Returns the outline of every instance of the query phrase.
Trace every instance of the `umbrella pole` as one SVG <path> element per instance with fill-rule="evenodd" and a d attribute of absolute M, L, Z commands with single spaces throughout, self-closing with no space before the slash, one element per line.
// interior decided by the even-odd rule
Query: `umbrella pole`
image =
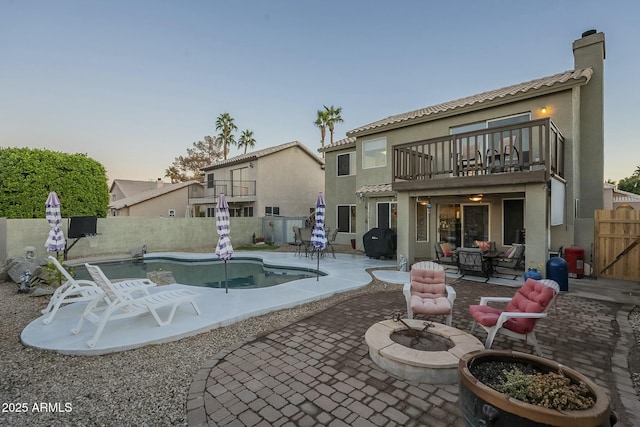
<path fill-rule="evenodd" d="M 319 281 L 319 265 L 320 257 L 320 253 L 321 252 L 317 251 L 317 281 Z"/>
<path fill-rule="evenodd" d="M 228 293 L 228 284 L 227 267 L 227 260 L 224 260 L 225 279 L 225 293 Z"/>

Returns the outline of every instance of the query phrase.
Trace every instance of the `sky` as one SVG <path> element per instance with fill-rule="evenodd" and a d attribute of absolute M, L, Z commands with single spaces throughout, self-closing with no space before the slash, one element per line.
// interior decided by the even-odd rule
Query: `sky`
<path fill-rule="evenodd" d="M 216 134 L 215 120 L 221 113 L 229 113 L 238 127 L 236 139 L 245 128 L 254 132 L 257 150 L 298 140 L 315 152 L 320 146 L 320 130 L 312 124 L 323 105 L 341 107 L 344 122 L 336 125 L 334 140 L 343 139 L 347 131 L 386 117 L 573 69 L 572 43 L 591 28 L 605 33 L 605 179 L 619 180 L 632 174 L 640 163 L 640 150 L 636 144 L 640 129 L 638 116 L 640 54 L 640 3 L 635 0 L 613 1 L 480 1 L 276 0 L 182 1 L 148 0 L 72 1 L 0 0 L 0 147 L 41 148 L 68 153 L 83 153 L 105 165 L 108 179 L 156 180 L 163 177 L 167 168 L 195 142 Z M 229 157 L 242 153 L 232 148 Z"/>

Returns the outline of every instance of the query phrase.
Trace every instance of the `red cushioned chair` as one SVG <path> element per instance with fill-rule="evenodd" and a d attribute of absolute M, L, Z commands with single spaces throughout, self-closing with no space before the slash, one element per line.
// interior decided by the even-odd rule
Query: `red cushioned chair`
<path fill-rule="evenodd" d="M 454 289 L 445 283 L 446 275 L 443 266 L 434 262 L 428 261 L 417 263 L 413 265 L 410 273 L 410 283 L 405 284 L 403 291 L 407 305 L 407 314 L 409 319 L 413 319 L 415 314 L 438 315 L 442 315 L 446 316 L 446 324 L 450 327 L 452 320 L 452 314 L 456 293 Z"/>
<path fill-rule="evenodd" d="M 559 293 L 559 285 L 555 281 L 548 279 L 537 281 L 532 279 L 528 279 L 512 298 L 492 297 L 482 297 L 479 305 L 471 305 L 469 309 L 474 320 L 471 333 L 473 333 L 477 324 L 487 331 L 486 349 L 490 349 L 496 334 L 501 333 L 510 337 L 521 339 L 531 343 L 534 347 L 537 354 L 542 355 L 534 330 L 537 320 L 547 316 L 546 311 Z M 489 302 L 508 302 L 507 307 L 503 310 L 488 305 Z"/>

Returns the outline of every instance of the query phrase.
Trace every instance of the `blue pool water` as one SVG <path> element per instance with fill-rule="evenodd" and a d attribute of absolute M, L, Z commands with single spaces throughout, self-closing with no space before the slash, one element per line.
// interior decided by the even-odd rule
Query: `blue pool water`
<path fill-rule="evenodd" d="M 124 261 L 96 263 L 110 280 L 129 278 L 147 278 L 147 272 L 160 271 L 170 271 L 178 284 L 216 288 L 225 288 L 225 271 L 224 262 L 219 260 L 178 260 L 167 258 L 155 258 L 142 261 L 128 260 Z M 238 289 L 253 289 L 273 286 L 292 281 L 307 278 L 316 277 L 316 270 L 301 268 L 268 266 L 264 264 L 260 258 L 239 258 L 227 261 L 227 269 L 228 287 Z M 92 279 L 83 265 L 74 267 L 74 271 L 76 279 Z M 324 275 L 321 271 L 319 275 Z"/>

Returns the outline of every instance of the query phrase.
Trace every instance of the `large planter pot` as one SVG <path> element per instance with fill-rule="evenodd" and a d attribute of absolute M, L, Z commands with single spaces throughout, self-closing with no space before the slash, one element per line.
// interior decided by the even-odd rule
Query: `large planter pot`
<path fill-rule="evenodd" d="M 462 411 L 468 426 L 552 426 L 609 427 L 615 425 L 616 417 L 611 411 L 608 397 L 604 390 L 579 372 L 551 360 L 524 353 L 499 350 L 484 350 L 465 354 L 459 361 L 460 392 L 459 399 Z M 560 411 L 522 402 L 507 396 L 482 383 L 473 376 L 469 368 L 475 364 L 490 361 L 498 361 L 529 364 L 543 373 L 561 371 L 574 382 L 584 382 L 592 393 L 595 403 L 590 409 Z"/>

